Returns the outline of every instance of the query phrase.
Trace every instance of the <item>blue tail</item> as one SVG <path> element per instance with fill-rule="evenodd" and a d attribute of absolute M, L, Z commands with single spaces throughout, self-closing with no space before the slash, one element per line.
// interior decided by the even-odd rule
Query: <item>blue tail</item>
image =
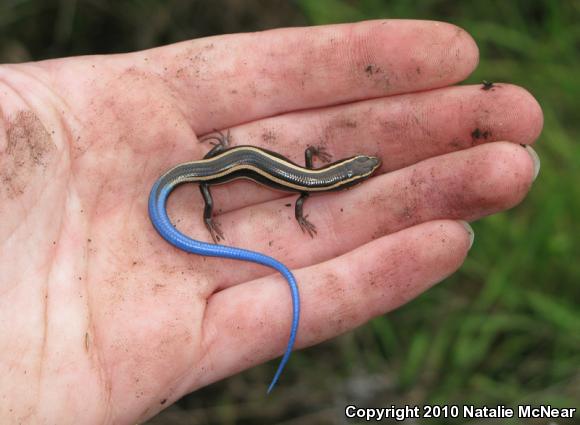
<path fill-rule="evenodd" d="M 268 394 L 272 391 L 290 357 L 295 341 L 299 323 L 300 311 L 300 304 L 299 293 L 296 281 L 292 273 L 285 265 L 271 257 L 255 252 L 243 249 L 198 241 L 190 238 L 177 230 L 172 224 L 166 212 L 166 202 L 169 195 L 175 186 L 172 182 L 161 186 L 161 178 L 153 186 L 149 200 L 149 214 L 152 223 L 160 235 L 171 244 L 189 253 L 201 255 L 227 258 L 257 263 L 275 269 L 284 276 L 290 287 L 293 308 L 291 328 L 286 350 L 281 360 L 277 370 L 267 390 Z"/>

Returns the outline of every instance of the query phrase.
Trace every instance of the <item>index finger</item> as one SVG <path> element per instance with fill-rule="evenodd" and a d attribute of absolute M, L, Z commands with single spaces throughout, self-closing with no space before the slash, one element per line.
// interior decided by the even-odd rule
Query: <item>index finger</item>
<path fill-rule="evenodd" d="M 313 108 L 396 94 L 425 90 L 449 85 L 460 81 L 470 74 L 478 62 L 478 50 L 472 38 L 462 29 L 453 25 L 439 22 L 406 20 L 381 20 L 349 24 L 271 30 L 257 33 L 228 35 L 200 39 L 138 53 L 149 60 L 140 62 L 162 76 L 174 91 L 189 122 L 199 135 L 216 128 L 224 128 L 289 111 Z"/>

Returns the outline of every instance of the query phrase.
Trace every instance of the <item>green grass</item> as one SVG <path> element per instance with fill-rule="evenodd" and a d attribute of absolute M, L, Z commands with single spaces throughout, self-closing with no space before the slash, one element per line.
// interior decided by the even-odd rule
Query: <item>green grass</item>
<path fill-rule="evenodd" d="M 513 210 L 474 223 L 476 242 L 465 264 L 457 274 L 406 306 L 336 340 L 294 355 L 280 387 L 266 401 L 262 393 L 276 366 L 276 361 L 202 390 L 185 399 L 170 412 L 181 417 L 169 423 L 249 424 L 278 422 L 307 424 L 340 423 L 343 407 L 350 402 L 378 406 L 431 403 L 488 405 L 528 403 L 578 407 L 580 396 L 580 243 L 580 153 L 578 112 L 580 108 L 580 24 L 580 1 L 481 1 L 469 2 L 434 0 L 411 2 L 407 0 L 297 0 L 294 8 L 287 2 L 246 2 L 244 8 L 234 8 L 236 2 L 189 2 L 176 0 L 78 1 L 3 0 L 0 4 L 0 58 L 7 60 L 35 59 L 75 54 L 127 51 L 203 35 L 309 23 L 320 24 L 379 18 L 416 18 L 449 21 L 466 29 L 477 40 L 481 55 L 480 65 L 468 82 L 503 81 L 521 85 L 535 95 L 545 112 L 545 126 L 537 147 L 543 169 L 526 200 Z M 169 421 L 167 414 L 151 422 Z"/>

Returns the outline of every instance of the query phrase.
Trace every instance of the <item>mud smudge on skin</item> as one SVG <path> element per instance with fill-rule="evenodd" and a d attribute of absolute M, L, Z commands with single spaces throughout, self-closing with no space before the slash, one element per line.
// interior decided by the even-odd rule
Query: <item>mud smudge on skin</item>
<path fill-rule="evenodd" d="M 56 148 L 50 133 L 34 112 L 27 110 L 17 112 L 12 119 L 8 120 L 6 133 L 7 139 L 6 155 L 0 156 L 0 183 L 5 188 L 8 198 L 14 198 L 24 193 L 28 184 L 39 171 L 43 172 Z"/>
<path fill-rule="evenodd" d="M 27 161 L 37 165 L 46 166 L 45 155 L 55 146 L 50 135 L 37 116 L 32 111 L 20 111 L 16 116 L 14 120 L 10 122 L 7 131 L 7 153 L 13 157 L 17 165 L 25 165 Z"/>

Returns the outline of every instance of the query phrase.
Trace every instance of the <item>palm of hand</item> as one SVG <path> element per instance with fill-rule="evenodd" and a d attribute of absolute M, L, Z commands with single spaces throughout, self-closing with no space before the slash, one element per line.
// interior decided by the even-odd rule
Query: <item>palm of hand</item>
<path fill-rule="evenodd" d="M 37 404 L 35 397 L 49 387 L 55 398 L 75 390 L 71 405 L 91 399 L 95 412 L 132 401 L 135 406 L 165 399 L 174 391 L 184 391 L 183 380 L 192 374 L 200 360 L 201 325 L 207 299 L 214 289 L 211 282 L 203 277 L 208 268 L 200 257 L 182 255 L 164 244 L 152 230 L 145 211 L 148 188 L 164 157 L 174 157 L 166 142 L 188 140 L 190 158 L 200 158 L 202 148 L 173 102 L 163 99 L 168 93 L 154 81 L 141 81 L 136 71 L 121 76 L 98 72 L 70 90 L 82 92 L 85 104 L 61 101 L 61 87 L 42 84 L 42 88 L 52 91 L 35 112 L 13 101 L 14 109 L 7 124 L 7 174 L 11 177 L 5 188 L 2 233 L 5 242 L 2 252 L 3 282 L 2 315 L 18 333 L 9 336 L 4 333 L 3 343 L 9 349 L 12 373 L 27 376 L 20 395 Z M 54 81 L 54 75 L 34 66 L 41 76 Z M 205 236 L 204 229 L 196 223 L 190 231 Z M 192 211 L 186 214 L 197 214 L 200 208 L 191 198 Z M 12 75 L 29 79 L 16 68 Z M 77 64 L 73 62 L 62 66 L 74 69 Z M 105 86 L 102 93 L 95 80 Z M 160 388 L 170 389 L 165 397 Z M 51 120 L 53 113 L 61 120 Z"/>

